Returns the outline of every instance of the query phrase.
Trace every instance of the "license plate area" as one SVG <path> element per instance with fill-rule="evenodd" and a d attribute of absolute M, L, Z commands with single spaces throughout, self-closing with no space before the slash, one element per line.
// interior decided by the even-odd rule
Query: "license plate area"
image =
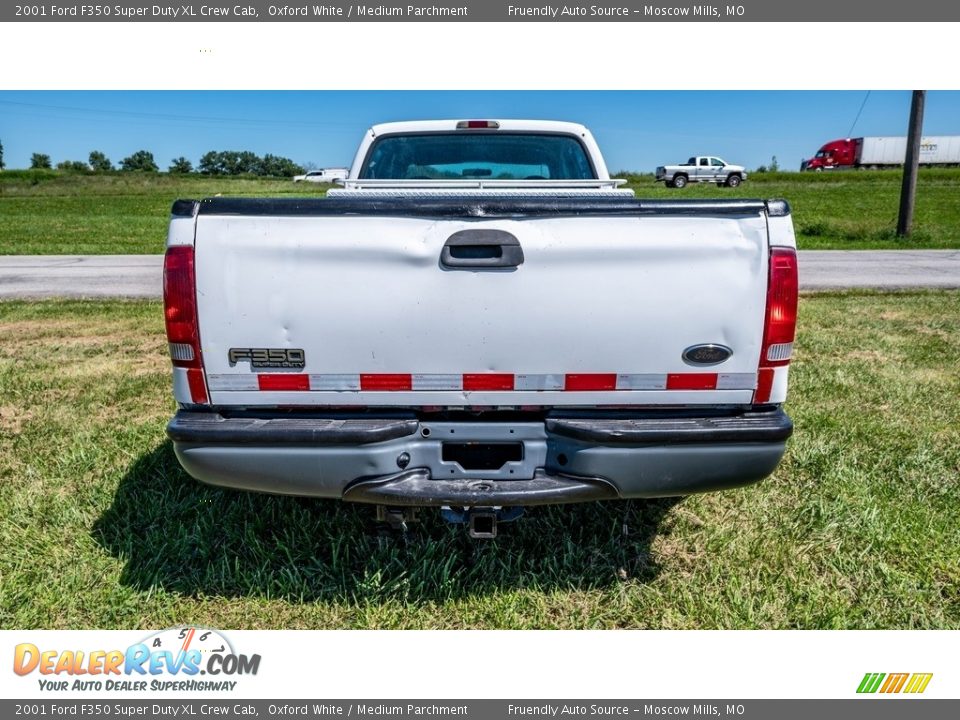
<path fill-rule="evenodd" d="M 443 461 L 456 463 L 465 470 L 500 470 L 506 463 L 523 461 L 523 444 L 519 442 L 502 443 L 478 442 L 443 442 L 441 456 Z"/>
<path fill-rule="evenodd" d="M 434 479 L 532 479 L 538 468 L 544 468 L 547 452 L 546 431 L 543 423 L 509 423 L 467 422 L 447 423 L 421 422 L 418 441 L 412 444 L 410 467 L 427 467 Z"/>

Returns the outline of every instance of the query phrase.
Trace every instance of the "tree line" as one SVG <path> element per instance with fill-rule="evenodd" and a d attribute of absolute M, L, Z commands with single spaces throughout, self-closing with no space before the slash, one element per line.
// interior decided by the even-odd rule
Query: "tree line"
<path fill-rule="evenodd" d="M 304 168 L 289 158 L 268 154 L 261 156 L 249 151 L 211 151 L 203 154 L 196 169 L 189 159 L 182 156 L 172 159 L 166 171 L 172 174 L 235 175 L 247 174 L 256 176 L 289 177 L 304 173 Z M 118 170 L 122 172 L 158 172 L 160 168 L 151 152 L 140 150 L 121 160 L 118 168 L 102 151 L 92 151 L 86 161 L 68 160 L 56 163 L 56 169 L 81 172 L 109 172 Z M 53 164 L 50 156 L 42 153 L 32 153 L 30 169 L 53 169 Z M 0 169 L 2 169 L 2 149 L 0 149 Z"/>

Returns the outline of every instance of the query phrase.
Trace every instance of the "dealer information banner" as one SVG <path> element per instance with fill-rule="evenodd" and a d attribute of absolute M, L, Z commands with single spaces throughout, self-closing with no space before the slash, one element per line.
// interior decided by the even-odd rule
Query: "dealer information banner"
<path fill-rule="evenodd" d="M 587 4 L 485 0 L 459 0 L 431 3 L 357 3 L 340 0 L 282 3 L 253 0 L 237 4 L 227 3 L 215 4 L 188 2 L 157 3 L 128 0 L 120 3 L 92 4 L 74 2 L 3 4 L 0 8 L 0 21 L 39 22 L 361 22 L 505 22 L 524 21 L 547 22 L 656 22 L 660 21 L 717 22 L 946 22 L 960 20 L 960 3 L 945 3 L 940 0 L 883 0 L 838 3 L 833 0 L 806 0 L 800 3 L 781 0 L 736 0 L 732 3 L 696 3 L 665 1 L 647 2 L 607 0 Z"/>
<path fill-rule="evenodd" d="M 157 631 L 0 631 L 0 717 L 399 717 L 537 718 L 701 716 L 747 718 L 833 718 L 960 718 L 960 689 L 955 652 L 956 631 L 813 631 L 805 632 L 749 631 L 547 631 L 523 633 L 504 631 L 227 631 L 185 624 Z"/>
<path fill-rule="evenodd" d="M 715 699 L 692 701 L 665 699 L 616 701 L 588 700 L 467 700 L 459 701 L 423 700 L 326 700 L 168 701 L 150 702 L 100 698 L 89 701 L 64 701 L 0 702 L 0 716 L 7 718 L 19 717 L 236 718 L 396 718 L 400 719 L 429 718 L 525 719 L 530 718 L 625 718 L 698 717 L 793 720 L 844 718 L 850 720 L 936 720 L 958 716 L 960 701 L 932 700 L 911 703 L 909 711 L 899 704 L 867 703 L 850 700 L 743 700 Z"/>

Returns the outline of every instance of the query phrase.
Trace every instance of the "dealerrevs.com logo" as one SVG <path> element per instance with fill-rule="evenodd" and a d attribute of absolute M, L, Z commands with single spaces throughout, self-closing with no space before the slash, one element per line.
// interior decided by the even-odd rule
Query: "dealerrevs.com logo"
<path fill-rule="evenodd" d="M 933 673 L 866 673 L 860 683 L 856 691 L 859 694 L 871 694 L 875 693 L 888 694 L 919 694 L 924 692 L 933 677 Z"/>
<path fill-rule="evenodd" d="M 228 639 L 218 630 L 198 627 L 175 627 L 156 633 L 122 650 L 42 649 L 31 643 L 19 643 L 14 650 L 13 672 L 22 677 L 36 674 L 40 689 L 47 691 L 114 691 L 118 692 L 163 691 L 233 691 L 237 685 L 236 677 L 257 675 L 262 656 L 237 653 Z"/>

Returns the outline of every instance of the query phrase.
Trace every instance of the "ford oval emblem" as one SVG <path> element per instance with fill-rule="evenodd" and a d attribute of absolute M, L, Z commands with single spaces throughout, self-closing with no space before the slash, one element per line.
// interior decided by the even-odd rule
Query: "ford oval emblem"
<path fill-rule="evenodd" d="M 688 364 L 701 366 L 708 365 L 715 365 L 723 362 L 732 356 L 733 352 L 730 348 L 722 345 L 708 343 L 695 345 L 687 348 L 682 355 L 683 360 Z"/>

